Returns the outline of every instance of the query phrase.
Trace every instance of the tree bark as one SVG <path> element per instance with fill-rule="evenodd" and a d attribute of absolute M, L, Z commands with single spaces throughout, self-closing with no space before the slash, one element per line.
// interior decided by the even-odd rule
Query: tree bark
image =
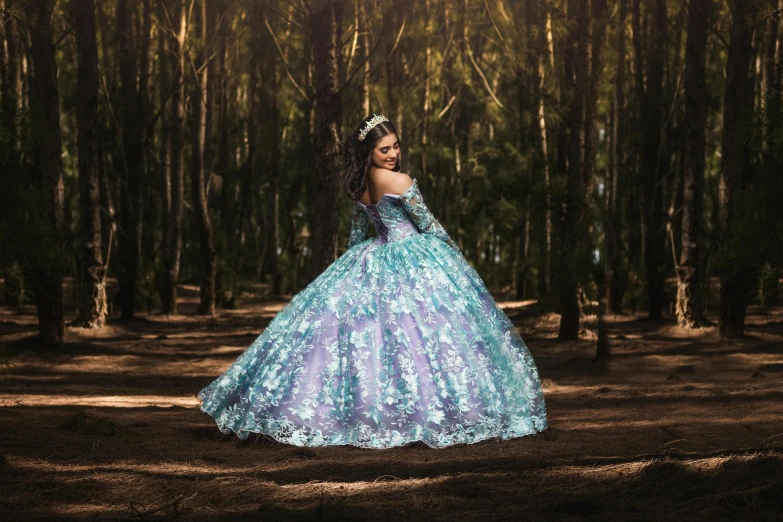
<path fill-rule="evenodd" d="M 170 312 L 171 297 L 169 293 L 169 283 L 167 261 L 167 232 L 170 226 L 172 189 L 171 180 L 170 135 L 169 103 L 172 96 L 170 45 L 171 35 L 166 29 L 171 12 L 170 3 L 166 0 L 160 0 L 157 4 L 157 20 L 161 28 L 158 32 L 158 58 L 159 107 L 161 112 L 159 138 L 160 162 L 158 193 L 160 197 L 160 213 L 161 217 L 160 234 L 160 256 L 162 264 L 159 276 L 160 281 L 159 288 L 162 307 L 164 313 Z"/>
<path fill-rule="evenodd" d="M 25 3 L 24 11 L 30 22 L 30 48 L 34 73 L 31 80 L 30 98 L 36 112 L 35 116 L 40 125 L 41 136 L 35 151 L 30 151 L 33 164 L 33 172 L 37 172 L 37 183 L 44 196 L 46 218 L 51 227 L 52 241 L 47 247 L 52 250 L 49 261 L 35 267 L 33 287 L 38 318 L 38 329 L 42 343 L 49 346 L 61 346 L 64 341 L 63 290 L 63 266 L 64 250 L 63 239 L 64 217 L 64 184 L 61 159 L 60 107 L 52 23 L 53 0 Z"/>
<path fill-rule="evenodd" d="M 337 250 L 339 178 L 341 145 L 340 134 L 340 126 L 342 115 L 342 98 L 338 83 L 339 73 L 338 63 L 343 11 L 343 0 L 314 0 L 311 5 L 310 26 L 314 60 L 314 77 L 316 113 L 315 138 L 316 167 L 315 172 L 315 216 L 313 230 L 313 252 L 310 279 L 318 277 L 336 258 Z"/>
<path fill-rule="evenodd" d="M 583 175 L 585 187 L 585 194 L 589 201 L 591 198 L 597 152 L 597 139 L 595 129 L 595 123 L 600 85 L 603 73 L 604 63 L 603 57 L 606 32 L 606 22 L 607 0 L 591 0 L 592 18 L 591 52 L 590 63 L 590 79 L 585 104 L 585 120 L 584 171 Z"/>
<path fill-rule="evenodd" d="M 745 138 L 746 129 L 752 124 L 754 88 L 751 72 L 753 60 L 753 45 L 754 21 L 759 9 L 759 3 L 742 0 L 730 0 L 731 19 L 730 42 L 726 68 L 720 184 L 719 191 L 719 212 L 722 262 L 720 270 L 721 286 L 719 332 L 724 337 L 742 337 L 744 333 L 745 319 L 752 279 L 749 267 L 728 260 L 732 247 L 731 237 L 733 224 L 736 218 L 738 201 L 746 181 L 747 164 L 752 155 Z"/>
<path fill-rule="evenodd" d="M 191 116 L 191 162 L 190 169 L 194 216 L 198 233 L 201 258 L 200 291 L 200 302 L 196 314 L 205 315 L 214 315 L 216 298 L 215 291 L 216 262 L 213 232 L 208 212 L 207 185 L 209 172 L 205 169 L 206 146 L 209 146 L 208 135 L 208 113 L 212 110 L 207 95 L 208 69 L 206 62 L 206 44 L 211 41 L 211 35 L 209 31 L 208 0 L 201 0 L 194 8 L 194 31 L 199 36 L 198 49 L 194 61 L 197 71 L 192 71 L 193 78 L 190 96 Z"/>
<path fill-rule="evenodd" d="M 278 299 L 281 295 L 282 277 L 280 267 L 278 250 L 280 243 L 279 194 L 280 166 L 282 161 L 281 146 L 270 147 L 267 158 L 267 163 L 264 169 L 268 183 L 266 189 L 266 209 L 264 233 L 264 258 L 271 277 L 271 296 Z M 261 106 L 263 111 L 262 120 L 266 132 L 262 134 L 278 144 L 282 138 L 280 119 L 280 93 L 281 78 L 284 73 L 277 54 L 268 56 L 264 63 L 261 79 L 264 87 L 263 102 Z M 276 45 L 269 36 L 265 41 L 270 45 Z M 265 19 L 268 14 L 262 11 L 262 15 Z M 264 23 L 269 24 L 269 20 Z"/>
<path fill-rule="evenodd" d="M 120 304 L 122 318 L 127 320 L 135 318 L 135 303 L 140 255 L 143 208 L 143 189 L 145 166 L 145 150 L 147 79 L 149 59 L 150 0 L 143 0 L 141 35 L 138 50 L 134 45 L 132 29 L 133 23 L 127 0 L 118 0 L 116 12 L 119 64 L 120 88 L 120 153 L 115 165 L 120 180 L 120 224 L 118 258 L 119 264 Z"/>
<path fill-rule="evenodd" d="M 408 1 L 399 1 L 390 14 L 389 31 L 393 36 L 386 39 L 385 67 L 386 71 L 386 93 L 389 105 L 389 117 L 393 122 L 402 141 L 404 132 L 403 102 L 406 95 L 402 87 L 406 77 L 403 69 L 402 58 L 401 40 L 396 39 L 407 20 Z"/>
<path fill-rule="evenodd" d="M 422 109 L 420 138 L 421 154 L 421 161 L 420 166 L 422 178 L 426 187 L 431 186 L 430 176 L 428 167 L 429 129 L 431 106 L 432 66 L 432 48 L 429 36 L 432 30 L 431 0 L 424 0 L 424 9 L 426 41 L 425 56 L 424 79 L 423 105 Z M 366 101 L 366 108 L 365 113 L 369 114 L 369 80 L 364 80 L 367 82 Z M 367 69 L 365 77 L 369 77 L 369 69 Z M 368 42 L 368 38 L 364 41 Z"/>
<path fill-rule="evenodd" d="M 569 0 L 568 7 L 569 26 L 575 27 L 566 50 L 566 75 L 564 89 L 569 91 L 570 106 L 567 114 L 569 133 L 567 177 L 568 182 L 563 222 L 563 236 L 561 248 L 559 278 L 561 315 L 558 338 L 566 340 L 578 339 L 580 320 L 580 310 L 578 300 L 578 259 L 582 259 L 583 215 L 585 200 L 584 159 L 585 143 L 585 95 L 588 85 L 587 35 L 589 24 L 589 13 L 587 3 L 577 0 Z"/>
<path fill-rule="evenodd" d="M 370 31 L 369 20 L 367 14 L 366 2 L 362 0 L 356 0 L 357 8 L 359 12 L 359 26 L 362 33 L 361 38 L 362 59 L 364 60 L 362 80 L 362 106 L 364 116 L 369 116 L 371 108 L 370 93 L 370 82 L 371 60 L 369 57 L 371 52 L 370 45 Z M 426 10 L 429 11 L 429 0 L 425 0 L 426 4 Z"/>
<path fill-rule="evenodd" d="M 168 56 L 171 94 L 168 118 L 169 133 L 167 143 L 169 164 L 168 173 L 164 180 L 169 192 L 166 226 L 162 251 L 165 268 L 162 303 L 162 311 L 165 315 L 178 313 L 177 290 L 179 279 L 182 244 L 182 229 L 184 198 L 184 118 L 183 111 L 184 83 L 183 78 L 185 37 L 187 30 L 182 0 L 174 0 L 165 2 L 168 7 L 167 25 L 171 23 L 170 51 Z"/>
<path fill-rule="evenodd" d="M 2 86 L 3 94 L 0 109 L 0 117 L 2 117 L 10 139 L 11 149 L 15 154 L 19 148 L 19 142 L 17 134 L 17 114 L 22 96 L 21 50 L 19 39 L 19 25 L 15 17 L 9 16 L 4 22 L 4 34 L 5 46 L 0 38 L 0 59 L 4 64 L 2 70 Z M 5 9 L 9 11 L 15 8 L 14 0 L 6 0 Z M 0 7 L 3 7 L 1 1 Z"/>
<path fill-rule="evenodd" d="M 543 174 L 545 200 L 543 218 L 544 223 L 539 268 L 541 284 L 539 291 L 548 299 L 551 294 L 551 232 L 552 228 L 550 202 L 550 174 L 547 144 L 547 130 L 544 100 L 542 93 L 546 71 L 548 51 L 546 38 L 547 34 L 543 12 L 544 2 L 537 0 L 528 0 L 526 12 L 529 27 L 527 45 L 532 50 L 528 54 L 528 101 L 532 115 L 531 137 L 534 150 L 531 165 L 531 172 L 535 175 Z M 525 219 L 529 221 L 529 205 Z"/>
<path fill-rule="evenodd" d="M 702 294 L 701 251 L 703 219 L 703 194 L 705 174 L 706 134 L 707 113 L 709 97 L 706 82 L 706 56 L 711 0 L 691 0 L 689 5 L 685 73 L 685 131 L 681 250 L 678 271 L 678 289 L 676 309 L 679 325 L 684 328 L 697 328 L 703 325 L 704 317 Z"/>
<path fill-rule="evenodd" d="M 98 61 L 94 9 L 94 0 L 74 0 L 74 9 L 78 68 L 78 94 L 75 101 L 77 114 L 79 175 L 82 253 L 80 260 L 79 302 L 77 324 L 90 329 L 104 326 L 107 312 L 104 266 L 102 248 L 100 205 L 100 186 L 99 167 L 101 159 L 98 133 L 101 127 L 98 114 Z"/>
<path fill-rule="evenodd" d="M 622 271 L 622 195 L 626 173 L 625 153 L 626 123 L 625 92 L 626 47 L 625 28 L 628 0 L 619 0 L 617 32 L 617 47 L 618 55 L 613 113 L 610 179 L 606 188 L 607 199 L 604 244 L 604 268 L 605 288 L 608 293 L 607 309 L 616 314 L 622 313 L 622 301 L 626 277 Z"/>
<path fill-rule="evenodd" d="M 664 248 L 663 219 L 663 195 L 661 185 L 661 108 L 663 97 L 663 86 L 667 21 L 666 4 L 665 0 L 655 0 L 652 9 L 652 23 L 649 49 L 646 87 L 640 108 L 641 154 L 640 171 L 645 273 L 648 299 L 648 316 L 652 319 L 661 319 L 664 296 L 663 288 L 664 280 L 662 266 Z"/>

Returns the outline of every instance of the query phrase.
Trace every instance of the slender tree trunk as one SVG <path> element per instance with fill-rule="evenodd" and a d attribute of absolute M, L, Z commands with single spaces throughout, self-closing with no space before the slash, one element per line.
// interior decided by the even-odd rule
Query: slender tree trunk
<path fill-rule="evenodd" d="M 641 146 L 641 162 L 640 166 L 642 215 L 644 236 L 644 258 L 648 300 L 648 314 L 651 319 L 661 319 L 664 296 L 663 254 L 664 250 L 663 217 L 663 193 L 661 185 L 661 140 L 663 87 L 667 17 L 665 0 L 655 0 L 651 9 L 653 18 L 651 30 L 646 89 L 640 110 L 642 139 Z"/>
<path fill-rule="evenodd" d="M 99 175 L 100 151 L 98 132 L 101 128 L 98 115 L 98 71 L 94 0 L 74 0 L 75 29 L 76 35 L 78 67 L 78 94 L 76 98 L 78 137 L 78 150 L 82 253 L 80 261 L 80 281 L 78 325 L 91 328 L 104 326 L 107 310 L 101 230 Z"/>
<path fill-rule="evenodd" d="M 205 161 L 207 142 L 207 117 L 211 107 L 207 99 L 208 68 L 206 62 L 206 46 L 210 39 L 207 5 L 208 0 L 202 0 L 194 6 L 194 30 L 201 40 L 197 44 L 197 54 L 194 59 L 198 72 L 193 72 L 192 86 L 190 95 L 191 117 L 191 163 L 190 167 L 191 187 L 194 209 L 194 216 L 198 232 L 201 257 L 200 301 L 196 314 L 213 315 L 215 310 L 215 282 L 216 268 L 214 238 L 208 212 L 207 183 L 209 174 L 205 169 Z"/>
<path fill-rule="evenodd" d="M 707 113 L 709 97 L 706 82 L 706 58 L 709 17 L 711 12 L 711 0 L 691 0 L 689 7 L 685 73 L 685 135 L 681 250 L 679 264 L 677 306 L 678 324 L 684 328 L 697 328 L 703 324 L 701 236 L 703 213 L 703 193 L 705 174 L 706 134 Z"/>
<path fill-rule="evenodd" d="M 120 303 L 122 319 L 131 319 L 135 317 L 135 302 L 137 287 L 142 225 L 143 180 L 145 171 L 144 140 L 146 129 L 146 88 L 149 47 L 150 13 L 150 0 L 143 0 L 141 39 L 137 42 L 133 42 L 133 21 L 127 0 L 118 0 L 116 11 L 120 84 L 120 153 L 116 167 L 121 180 L 119 205 L 120 211 L 119 263 Z"/>
<path fill-rule="evenodd" d="M 592 27 L 590 69 L 590 77 L 585 106 L 585 135 L 584 170 L 583 176 L 584 180 L 586 198 L 591 199 L 597 151 L 597 138 L 595 130 L 595 124 L 600 85 L 603 73 L 604 63 L 603 57 L 606 34 L 607 14 L 607 0 L 591 0 L 592 14 Z"/>
<path fill-rule="evenodd" d="M 61 160 L 60 110 L 52 22 L 53 0 L 25 3 L 24 11 L 30 22 L 30 38 L 32 62 L 34 70 L 30 87 L 31 103 L 34 107 L 36 120 L 40 122 L 40 139 L 35 151 L 29 151 L 34 164 L 33 171 L 38 173 L 37 183 L 39 188 L 45 195 L 45 213 L 53 235 L 51 261 L 35 268 L 33 287 L 38 317 L 38 328 L 42 343 L 49 346 L 61 346 L 64 340 L 63 291 L 63 272 L 64 184 Z"/>
<path fill-rule="evenodd" d="M 774 138 L 775 126 L 780 120 L 781 104 L 781 43 L 780 38 L 782 29 L 780 25 L 783 21 L 783 17 L 780 16 L 780 10 L 783 6 L 782 0 L 768 0 L 770 12 L 778 11 L 778 16 L 771 15 L 767 17 L 764 69 L 763 68 L 762 97 L 766 111 L 767 123 L 765 130 L 765 156 L 767 161 L 774 148 L 770 145 Z"/>
<path fill-rule="evenodd" d="M 550 203 L 550 175 L 547 144 L 547 132 L 544 99 L 542 92 L 545 74 L 548 51 L 546 37 L 547 33 L 543 13 L 544 2 L 537 0 L 528 0 L 526 12 L 529 26 L 528 35 L 528 45 L 533 52 L 528 53 L 529 83 L 527 96 L 530 104 L 529 110 L 533 113 L 531 134 L 534 150 L 534 160 L 531 164 L 531 172 L 537 176 L 543 174 L 545 195 L 543 219 L 544 220 L 542 248 L 540 259 L 539 273 L 542 284 L 539 290 L 546 298 L 550 298 L 551 286 L 551 228 L 552 230 Z M 526 218 L 529 222 L 529 205 Z"/>
<path fill-rule="evenodd" d="M 768 0 L 768 13 L 766 26 L 762 91 L 761 95 L 766 121 L 763 143 L 763 167 L 767 180 L 779 175 L 779 167 L 781 163 L 781 156 L 780 147 L 775 145 L 775 133 L 781 121 L 781 52 L 782 48 L 780 39 L 783 19 L 780 15 L 782 5 L 781 0 Z M 783 272 L 775 268 L 771 262 L 767 261 L 764 265 L 763 271 L 765 275 L 761 279 L 760 298 L 765 309 L 776 306 L 778 302 L 778 281 Z"/>
<path fill-rule="evenodd" d="M 3 73 L 3 88 L 2 105 L 0 105 L 0 117 L 2 117 L 10 139 L 11 150 L 17 154 L 19 147 L 19 142 L 17 134 L 17 113 L 23 95 L 22 86 L 21 53 L 19 38 L 19 25 L 15 17 L 9 16 L 4 22 L 4 28 L 5 46 L 0 38 L 0 48 L 4 48 L 5 54 Z M 16 8 L 14 0 L 5 0 L 5 9 L 10 11 Z M 0 50 L 0 58 L 2 58 L 2 50 Z"/>
<path fill-rule="evenodd" d="M 563 223 L 563 236 L 560 257 L 559 278 L 561 315 L 558 338 L 566 340 L 578 339 L 580 319 L 580 310 L 578 300 L 578 259 L 582 259 L 583 219 L 583 210 L 585 202 L 585 186 L 583 174 L 583 162 L 585 147 L 585 93 L 588 86 L 587 36 L 589 20 L 588 5 L 580 0 L 569 0 L 568 9 L 569 22 L 574 29 L 566 50 L 566 76 L 564 88 L 569 90 L 570 105 L 568 115 L 569 138 L 568 151 L 568 183 Z"/>
<path fill-rule="evenodd" d="M 262 116 L 264 124 L 268 131 L 266 135 L 280 145 L 270 148 L 268 155 L 268 164 L 264 170 L 267 174 L 268 182 L 266 193 L 266 214 L 264 218 L 264 258 L 271 277 L 271 295 L 276 298 L 281 297 L 281 286 L 282 282 L 279 261 L 278 249 L 280 244 L 279 201 L 279 188 L 280 168 L 282 160 L 281 147 L 283 146 L 280 119 L 280 100 L 279 91 L 281 82 L 282 68 L 277 56 L 272 55 L 265 61 L 262 79 L 264 86 L 264 100 L 261 105 L 264 112 Z M 270 38 L 269 45 L 274 45 Z"/>
<path fill-rule="evenodd" d="M 105 130 L 98 134 L 100 155 L 98 166 L 100 204 L 102 208 L 101 213 L 101 232 L 103 256 L 107 274 L 112 272 L 111 267 L 116 267 L 117 254 L 115 250 L 118 236 L 118 219 L 114 196 L 113 181 L 117 177 L 111 174 L 110 157 L 112 162 L 118 161 L 119 151 L 117 138 L 119 130 L 116 125 L 117 105 L 111 101 L 116 99 L 116 75 L 114 70 L 110 65 L 111 44 L 115 39 L 109 28 L 108 16 L 96 5 L 95 15 L 96 27 L 99 34 L 97 40 L 102 49 L 99 54 L 100 66 L 99 74 L 100 86 L 99 97 L 107 99 L 108 111 L 98 112 L 101 119 L 101 129 Z M 114 312 L 115 299 L 108 298 L 107 291 L 107 314 L 110 318 Z"/>
<path fill-rule="evenodd" d="M 730 44 L 726 69 L 720 186 L 720 223 L 722 264 L 720 272 L 721 288 L 719 332 L 726 337 L 740 337 L 744 335 L 744 325 L 752 278 L 749 267 L 728 261 L 731 248 L 732 227 L 736 218 L 738 201 L 746 181 L 746 172 L 751 155 L 745 136 L 752 123 L 754 91 L 751 70 L 753 59 L 753 24 L 759 9 L 759 3 L 742 0 L 730 0 L 731 17 Z"/>
<path fill-rule="evenodd" d="M 338 85 L 339 71 L 338 63 L 343 11 L 343 0 L 314 0 L 311 5 L 310 26 L 314 58 L 315 73 L 314 77 L 316 113 L 315 144 L 316 166 L 314 183 L 317 196 L 315 200 L 315 217 L 313 231 L 313 252 L 311 278 L 315 279 L 335 260 L 337 252 L 337 240 L 340 155 L 341 151 L 340 128 L 342 109 L 341 92 Z"/>
<path fill-rule="evenodd" d="M 624 275 L 621 271 L 622 231 L 622 208 L 624 181 L 626 174 L 625 153 L 626 117 L 624 88 L 625 84 L 626 50 L 625 28 L 628 0 L 619 0 L 617 32 L 617 45 L 618 55 L 613 115 L 611 158 L 611 181 L 607 185 L 607 196 L 605 234 L 604 238 L 605 256 L 604 275 L 608 301 L 607 308 L 616 314 L 622 313 L 622 301 L 624 290 Z"/>
<path fill-rule="evenodd" d="M 170 45 L 171 35 L 166 28 L 171 14 L 171 3 L 167 0 L 160 0 L 157 5 L 157 16 L 158 22 L 161 27 L 158 33 L 158 63 L 159 105 L 161 110 L 159 140 L 160 173 L 159 187 L 161 224 L 160 229 L 160 254 L 162 266 L 159 277 L 162 309 L 166 314 L 171 311 L 171 302 L 169 274 L 167 263 L 168 259 L 168 230 L 170 226 L 172 195 L 171 170 L 171 163 L 169 103 L 172 96 L 171 66 Z"/>
<path fill-rule="evenodd" d="M 359 12 L 359 17 L 361 36 L 361 41 L 362 59 L 364 60 L 362 80 L 362 106 L 364 116 L 369 116 L 371 108 L 370 93 L 370 82 L 371 60 L 368 58 L 371 52 L 370 45 L 370 28 L 366 10 L 366 2 L 362 0 L 356 0 L 357 8 Z M 429 9 L 429 0 L 426 0 L 427 4 L 426 9 Z"/>
<path fill-rule="evenodd" d="M 587 207 L 592 200 L 597 149 L 597 138 L 595 130 L 595 124 L 600 85 L 603 73 L 604 63 L 603 55 L 606 36 L 607 14 L 607 0 L 592 0 L 591 4 L 592 12 L 591 64 L 590 77 L 585 109 L 585 151 L 583 180 Z M 596 277 L 599 281 L 599 295 L 597 357 L 601 358 L 609 356 L 608 341 L 606 335 L 606 315 L 608 310 L 605 281 L 600 277 Z M 589 234 L 585 234 L 584 238 L 589 238 Z"/>
<path fill-rule="evenodd" d="M 421 164 L 420 166 L 422 179 L 427 187 L 431 186 L 430 177 L 428 166 L 428 152 L 429 126 L 431 107 L 432 65 L 432 48 L 429 36 L 432 32 L 431 9 L 431 0 L 424 0 L 424 7 L 426 43 L 425 56 L 424 86 L 420 141 L 421 149 Z M 369 87 L 367 93 L 367 109 L 369 109 Z"/>
<path fill-rule="evenodd" d="M 0 149 L 0 172 L 6 169 L 11 170 L 21 170 L 19 148 L 20 143 L 17 127 L 17 119 L 20 105 L 23 101 L 22 80 L 23 73 L 21 65 L 22 59 L 19 42 L 18 25 L 16 17 L 5 14 L 13 12 L 16 8 L 13 0 L 0 0 L 0 22 L 3 28 L 2 37 L 0 37 L 0 120 L 7 133 L 6 142 L 9 146 Z M 6 267 L 3 271 L 5 301 L 7 306 L 18 306 L 25 294 L 25 285 L 18 262 L 14 262 L 10 267 Z"/>
<path fill-rule="evenodd" d="M 281 297 L 281 275 L 279 261 L 278 249 L 280 242 L 279 201 L 279 183 L 281 156 L 279 147 L 274 147 L 271 153 L 269 173 L 270 177 L 267 195 L 267 240 L 269 248 L 268 255 L 268 260 L 272 284 L 271 295 L 275 297 Z M 274 135 L 279 137 L 279 116 L 275 105 L 273 120 Z"/>
<path fill-rule="evenodd" d="M 163 231 L 165 239 L 162 251 L 165 269 L 162 304 L 163 314 L 174 314 L 178 313 L 177 290 L 179 279 L 182 244 L 182 229 L 184 198 L 184 118 L 183 111 L 184 83 L 183 78 L 185 37 L 187 32 L 184 9 L 181 0 L 167 0 L 168 10 L 167 24 L 171 23 L 170 51 L 168 56 L 171 87 L 171 94 L 168 118 L 169 131 L 168 140 L 169 175 L 164 182 L 170 185 L 170 198 L 168 209 L 167 228 Z"/>
<path fill-rule="evenodd" d="M 627 258 L 628 272 L 632 270 L 637 274 L 643 274 L 645 268 L 639 263 L 644 255 L 644 213 L 642 207 L 642 189 L 641 185 L 643 137 L 642 130 L 646 123 L 647 113 L 645 109 L 645 80 L 641 10 L 641 0 L 628 0 L 631 2 L 632 54 L 633 58 L 630 63 L 633 75 L 633 103 L 628 105 L 630 109 L 628 117 L 631 140 L 628 163 L 626 164 L 627 182 L 624 193 L 627 198 L 626 210 L 628 238 L 628 254 Z M 635 315 L 639 304 L 639 297 L 636 293 L 630 300 L 631 313 Z"/>
<path fill-rule="evenodd" d="M 385 60 L 387 97 L 390 105 L 388 113 L 394 124 L 402 141 L 404 134 L 403 102 L 405 97 L 403 86 L 406 77 L 403 68 L 403 53 L 400 42 L 397 38 L 407 21 L 407 10 L 409 5 L 407 1 L 400 1 L 392 10 L 391 15 L 390 30 L 393 37 L 387 39 L 387 46 Z"/>
<path fill-rule="evenodd" d="M 236 220 L 236 226 L 241 232 L 242 239 L 237 246 L 235 270 L 239 271 L 246 259 L 246 252 L 250 251 L 248 240 L 254 191 L 254 173 L 263 172 L 264 167 L 261 155 L 258 132 L 247 133 L 246 162 L 245 167 L 241 172 L 238 216 Z M 246 129 L 260 129 L 263 119 L 261 112 L 262 96 L 260 92 L 260 80 L 262 76 L 261 66 L 262 60 L 253 60 L 249 67 L 246 97 L 247 114 L 246 123 Z M 259 31 L 251 37 L 252 45 L 260 47 L 262 43 L 262 33 Z M 261 5 L 257 4 L 251 11 L 256 19 L 261 17 Z M 242 101 L 237 99 L 237 106 L 241 106 Z"/>

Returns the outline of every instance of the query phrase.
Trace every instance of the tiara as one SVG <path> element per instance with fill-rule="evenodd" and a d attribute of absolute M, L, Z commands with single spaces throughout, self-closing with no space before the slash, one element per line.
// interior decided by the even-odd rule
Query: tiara
<path fill-rule="evenodd" d="M 373 114 L 373 118 L 369 120 L 365 126 L 360 132 L 358 138 L 359 141 L 363 141 L 368 133 L 376 126 L 381 123 L 390 121 L 383 115 L 377 115 Z"/>

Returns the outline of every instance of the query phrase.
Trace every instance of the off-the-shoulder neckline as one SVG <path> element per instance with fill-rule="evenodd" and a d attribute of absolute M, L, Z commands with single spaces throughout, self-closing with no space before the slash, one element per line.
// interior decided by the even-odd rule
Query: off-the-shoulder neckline
<path fill-rule="evenodd" d="M 399 199 L 407 192 L 411 190 L 417 183 L 415 178 L 413 178 L 413 182 L 411 186 L 406 189 L 403 193 L 399 195 L 390 193 L 384 193 L 380 199 L 376 203 L 372 204 L 365 204 L 359 200 L 355 200 L 364 207 L 376 207 L 386 196 L 393 197 Z"/>

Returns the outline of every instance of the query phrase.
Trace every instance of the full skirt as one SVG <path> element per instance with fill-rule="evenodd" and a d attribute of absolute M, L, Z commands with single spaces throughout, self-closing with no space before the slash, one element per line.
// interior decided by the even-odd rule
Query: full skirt
<path fill-rule="evenodd" d="M 386 243 L 370 238 L 350 248 L 286 305 L 262 333 L 222 375 L 198 393 L 202 410 L 214 418 L 220 430 L 246 439 L 251 433 L 263 433 L 285 443 L 301 446 L 350 445 L 372 448 L 387 448 L 418 441 L 437 448 L 495 438 L 505 439 L 533 434 L 547 427 L 544 397 L 535 363 L 516 328 L 496 303 L 480 277 L 460 253 L 432 234 L 416 234 Z"/>

